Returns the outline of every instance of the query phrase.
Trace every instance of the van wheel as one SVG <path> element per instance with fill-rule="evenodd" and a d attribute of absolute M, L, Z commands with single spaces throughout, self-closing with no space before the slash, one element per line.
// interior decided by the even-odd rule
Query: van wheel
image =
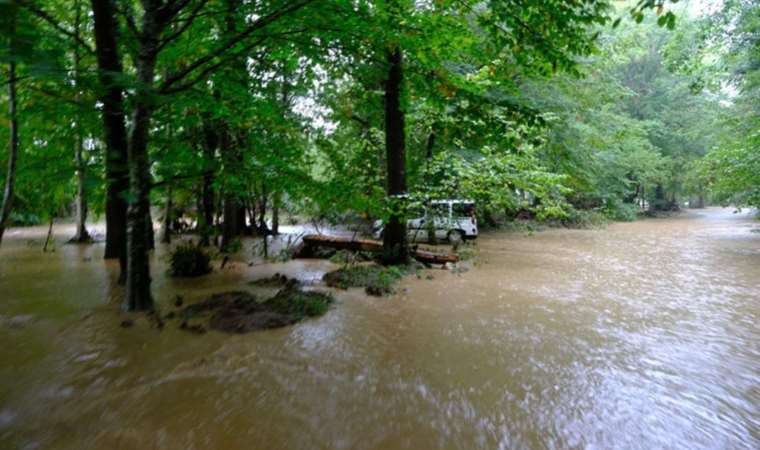
<path fill-rule="evenodd" d="M 452 230 L 447 234 L 447 238 L 448 240 L 451 244 L 458 244 L 462 242 L 464 238 L 463 234 L 461 231 L 457 230 Z"/>

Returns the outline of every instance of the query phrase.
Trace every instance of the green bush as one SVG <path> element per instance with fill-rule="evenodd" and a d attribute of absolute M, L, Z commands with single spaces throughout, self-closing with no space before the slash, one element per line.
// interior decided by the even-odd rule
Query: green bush
<path fill-rule="evenodd" d="M 564 223 L 567 227 L 587 229 L 603 227 L 609 223 L 610 219 L 601 211 L 594 209 L 573 209 L 570 213 L 568 218 Z"/>
<path fill-rule="evenodd" d="M 210 257 L 201 247 L 196 245 L 191 242 L 179 244 L 170 255 L 170 275 L 176 277 L 197 277 L 211 272 Z"/>
<path fill-rule="evenodd" d="M 617 199 L 613 199 L 606 201 L 602 209 L 605 216 L 614 221 L 635 221 L 638 217 L 639 208 L 637 205 L 630 203 L 625 203 Z"/>
<path fill-rule="evenodd" d="M 14 226 L 29 226 L 38 225 L 42 223 L 41 218 L 36 214 L 28 212 L 15 211 L 11 211 L 9 219 L 10 224 Z"/>

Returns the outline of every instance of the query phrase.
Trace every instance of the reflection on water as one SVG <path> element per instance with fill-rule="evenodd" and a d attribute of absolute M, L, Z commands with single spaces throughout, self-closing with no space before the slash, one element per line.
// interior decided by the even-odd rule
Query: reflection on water
<path fill-rule="evenodd" d="M 480 265 L 461 276 L 433 269 L 434 280 L 407 279 L 399 296 L 389 299 L 366 298 L 358 289 L 339 293 L 340 302 L 325 316 L 287 328 L 234 337 L 214 332 L 201 336 L 184 333 L 173 324 L 160 332 L 139 319 L 131 329 L 120 328 L 119 289 L 113 285 L 117 267 L 101 260 L 102 246 L 61 246 L 51 255 L 28 243 L 35 230 L 12 230 L 0 251 L 0 448 L 216 449 L 555 448 L 760 448 L 760 234 L 750 231 L 759 226 L 746 215 L 734 215 L 728 210 L 710 209 L 675 218 L 617 224 L 600 231 L 554 230 L 532 235 L 494 233 L 480 237 Z M 247 288 L 245 282 L 278 272 L 317 278 L 333 266 L 327 261 L 297 261 L 274 265 L 249 265 L 243 257 L 229 268 L 198 280 L 167 280 L 161 251 L 154 258 L 154 291 L 167 311 L 176 293 L 191 301 L 218 290 Z"/>

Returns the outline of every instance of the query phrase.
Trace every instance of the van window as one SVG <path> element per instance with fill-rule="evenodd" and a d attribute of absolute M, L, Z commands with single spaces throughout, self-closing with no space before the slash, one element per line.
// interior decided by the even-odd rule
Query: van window
<path fill-rule="evenodd" d="M 473 215 L 475 207 L 474 204 L 468 203 L 454 203 L 453 206 L 453 215 L 456 217 L 469 217 Z"/>
<path fill-rule="evenodd" d="M 425 212 L 424 208 L 423 208 L 419 206 L 415 206 L 408 209 L 407 213 L 407 217 L 412 218 L 420 218 L 424 216 Z"/>
<path fill-rule="evenodd" d="M 433 217 L 440 218 L 448 218 L 449 214 L 449 205 L 444 203 L 442 204 L 436 204 L 432 205 L 431 211 Z"/>

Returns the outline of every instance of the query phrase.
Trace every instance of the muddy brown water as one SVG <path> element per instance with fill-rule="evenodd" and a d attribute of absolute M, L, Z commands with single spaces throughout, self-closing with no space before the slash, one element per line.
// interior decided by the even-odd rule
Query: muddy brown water
<path fill-rule="evenodd" d="M 40 252 L 44 229 L 10 229 L 0 251 L 0 449 L 445 449 L 582 448 L 756 449 L 760 447 L 760 237 L 752 216 L 715 208 L 671 218 L 616 224 L 604 230 L 553 230 L 537 233 L 491 233 L 479 238 L 479 263 L 463 275 L 431 269 L 434 280 L 407 278 L 398 296 L 382 299 L 365 296 L 359 289 L 338 293 L 338 301 L 325 316 L 282 329 L 232 336 L 212 331 L 199 337 L 179 330 L 174 322 L 160 332 L 138 317 L 133 328 L 120 328 L 119 322 L 130 315 L 117 311 L 121 293 L 113 284 L 116 267 L 100 259 L 104 247 L 60 245 L 69 230 L 61 229 L 55 254 Z M 314 280 L 335 266 L 323 260 L 249 266 L 244 262 L 197 280 L 168 280 L 163 274 L 166 265 L 160 250 L 154 257 L 154 292 L 166 311 L 177 293 L 192 301 L 221 290 L 248 288 L 246 282 L 279 272 Z"/>

